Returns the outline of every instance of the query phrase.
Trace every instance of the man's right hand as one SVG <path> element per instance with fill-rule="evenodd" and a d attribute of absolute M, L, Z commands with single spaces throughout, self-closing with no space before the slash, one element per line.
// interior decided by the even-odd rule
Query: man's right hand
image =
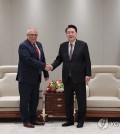
<path fill-rule="evenodd" d="M 45 70 L 48 71 L 52 70 L 53 68 L 54 67 L 50 64 L 46 64 Z"/>

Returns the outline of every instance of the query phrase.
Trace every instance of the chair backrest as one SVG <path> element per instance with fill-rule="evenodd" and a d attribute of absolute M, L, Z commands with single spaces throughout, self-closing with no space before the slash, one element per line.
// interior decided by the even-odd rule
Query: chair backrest
<path fill-rule="evenodd" d="M 89 94 L 91 95 L 89 96 L 119 96 L 119 90 L 118 90 L 120 87 L 120 66 L 114 65 L 96 65 L 92 66 L 92 75 L 91 79 L 88 83 L 89 88 L 90 90 Z"/>
<path fill-rule="evenodd" d="M 18 86 L 18 82 L 16 80 L 17 68 L 19 67 L 16 65 L 8 65 L 6 66 L 0 66 L 0 96 L 17 96 L 19 95 Z"/>

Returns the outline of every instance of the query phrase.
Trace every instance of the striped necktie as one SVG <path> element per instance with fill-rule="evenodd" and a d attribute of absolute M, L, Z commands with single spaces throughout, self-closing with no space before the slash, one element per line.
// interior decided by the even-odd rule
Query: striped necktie
<path fill-rule="evenodd" d="M 69 56 L 70 60 L 71 60 L 73 52 L 73 44 L 70 44 L 70 49 Z"/>
<path fill-rule="evenodd" d="M 36 44 L 33 44 L 38 57 L 40 60 L 40 51 L 37 46 Z"/>

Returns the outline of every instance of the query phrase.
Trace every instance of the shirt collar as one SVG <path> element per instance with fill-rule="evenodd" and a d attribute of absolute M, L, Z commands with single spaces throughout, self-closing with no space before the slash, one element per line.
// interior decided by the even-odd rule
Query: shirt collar
<path fill-rule="evenodd" d="M 76 38 L 75 40 L 72 44 L 74 45 L 72 46 L 75 46 Z M 69 47 L 71 43 L 69 41 Z"/>
<path fill-rule="evenodd" d="M 38 44 L 35 43 L 37 42 L 33 43 L 31 43 L 33 46 Z"/>
<path fill-rule="evenodd" d="M 34 46 L 34 44 L 37 45 L 36 41 L 35 43 L 31 43 L 27 38 L 27 40 L 30 44 Z"/>

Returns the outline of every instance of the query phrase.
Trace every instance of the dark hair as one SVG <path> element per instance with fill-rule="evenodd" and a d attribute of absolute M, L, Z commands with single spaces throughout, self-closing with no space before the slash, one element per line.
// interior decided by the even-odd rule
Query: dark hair
<path fill-rule="evenodd" d="M 77 27 L 74 25 L 68 25 L 68 26 L 65 30 L 66 33 L 67 31 L 67 29 L 70 28 L 74 28 L 77 33 Z"/>

